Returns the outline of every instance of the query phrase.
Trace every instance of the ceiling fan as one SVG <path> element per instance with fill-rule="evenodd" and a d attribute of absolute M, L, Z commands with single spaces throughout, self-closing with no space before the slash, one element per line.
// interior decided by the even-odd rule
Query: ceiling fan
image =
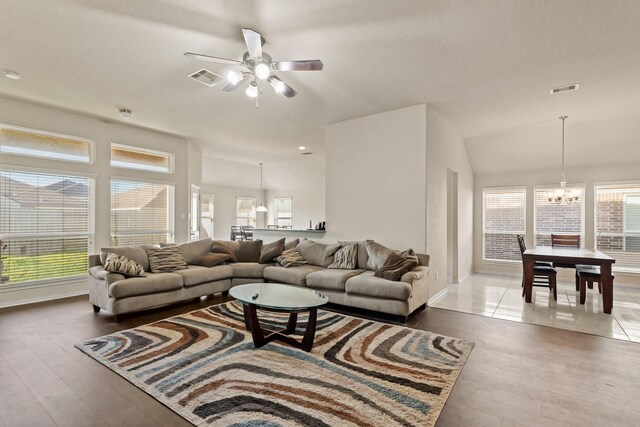
<path fill-rule="evenodd" d="M 318 71 L 323 69 L 323 64 L 321 60 L 277 61 L 272 61 L 272 57 L 262 50 L 265 40 L 258 32 L 248 28 L 243 28 L 242 30 L 247 49 L 243 56 L 242 61 L 189 52 L 184 53 L 185 56 L 200 60 L 238 66 L 244 69 L 233 69 L 228 71 L 227 76 L 228 84 L 222 91 L 230 92 L 235 90 L 247 82 L 251 83 L 244 92 L 251 98 L 256 98 L 256 107 L 258 107 L 259 85 L 261 81 L 267 81 L 276 92 L 290 98 L 298 94 L 295 90 L 280 79 L 273 71 Z M 215 75 L 209 77 L 210 81 L 223 78 Z"/>

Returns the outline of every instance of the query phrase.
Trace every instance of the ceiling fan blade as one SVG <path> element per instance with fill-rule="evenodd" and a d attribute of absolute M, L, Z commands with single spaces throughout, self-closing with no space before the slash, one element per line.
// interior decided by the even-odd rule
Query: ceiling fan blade
<path fill-rule="evenodd" d="M 186 52 L 184 55 L 195 59 L 226 64 L 237 65 L 243 65 L 243 63 L 239 61 L 235 60 L 228 59 L 207 55 L 194 53 L 190 52 Z"/>
<path fill-rule="evenodd" d="M 272 74 L 268 77 L 268 81 L 272 87 L 277 93 L 281 93 L 285 96 L 289 98 L 296 96 L 297 92 L 274 74 Z"/>
<path fill-rule="evenodd" d="M 323 64 L 321 60 L 302 60 L 298 61 L 282 61 L 274 62 L 273 65 L 274 69 L 281 71 L 318 71 L 323 70 Z"/>
<path fill-rule="evenodd" d="M 246 74 L 244 78 L 235 84 L 231 83 L 230 83 L 222 89 L 224 90 L 222 91 L 229 92 L 233 91 L 235 90 L 241 86 L 247 81 L 251 78 L 251 74 Z"/>
<path fill-rule="evenodd" d="M 262 60 L 262 47 L 263 39 L 259 33 L 251 29 L 243 28 L 243 34 L 247 47 L 247 49 L 250 55 L 254 60 L 258 61 Z"/>

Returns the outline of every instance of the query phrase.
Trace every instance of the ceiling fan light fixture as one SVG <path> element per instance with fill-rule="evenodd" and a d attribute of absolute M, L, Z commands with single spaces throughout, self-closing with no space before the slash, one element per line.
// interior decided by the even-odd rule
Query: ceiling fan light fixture
<path fill-rule="evenodd" d="M 249 85 L 245 91 L 246 95 L 251 98 L 256 98 L 258 95 L 258 91 L 257 84 L 254 82 L 252 82 L 250 86 Z"/>
<path fill-rule="evenodd" d="M 227 79 L 231 84 L 235 85 L 243 79 L 244 75 L 241 71 L 235 70 L 229 70 L 227 74 Z"/>
<path fill-rule="evenodd" d="M 272 84 L 273 89 L 274 87 L 275 92 L 281 94 L 284 92 L 285 88 L 285 83 L 279 80 L 275 80 Z"/>
<path fill-rule="evenodd" d="M 256 65 L 254 70 L 256 77 L 260 78 L 261 79 L 266 79 L 268 78 L 270 74 L 270 70 L 269 66 L 265 63 L 261 62 Z"/>

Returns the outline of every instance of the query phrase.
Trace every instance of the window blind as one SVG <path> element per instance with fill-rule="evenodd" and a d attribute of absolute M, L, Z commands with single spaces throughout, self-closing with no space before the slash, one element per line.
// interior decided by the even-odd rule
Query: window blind
<path fill-rule="evenodd" d="M 517 234 L 525 234 L 526 226 L 526 188 L 507 188 L 503 189 L 483 189 L 483 259 L 488 260 L 511 261 L 521 261 L 521 256 L 516 237 Z"/>
<path fill-rule="evenodd" d="M 251 226 L 255 227 L 256 223 L 256 198 L 248 197 L 237 197 L 237 218 L 236 225 L 241 226 Z"/>
<path fill-rule="evenodd" d="M 292 197 L 286 197 L 284 198 L 275 198 L 274 202 L 276 214 L 276 225 L 279 227 L 292 227 Z"/>
<path fill-rule="evenodd" d="M 579 234 L 580 238 L 581 246 L 584 247 L 585 236 L 584 219 L 584 188 L 580 187 L 567 187 L 567 190 L 571 190 L 573 194 L 579 196 L 578 200 L 568 204 L 564 202 L 559 203 L 549 202 L 547 193 L 556 189 L 553 188 L 536 188 L 534 196 L 534 240 L 536 246 L 551 246 L 551 234 Z"/>
<path fill-rule="evenodd" d="M 87 275 L 87 257 L 93 241 L 93 206 L 94 182 L 92 178 L 61 175 L 2 170 L 0 174 L 0 237 L 3 249 L 1 254 L 5 265 L 3 276 L 8 276 L 8 283 L 16 283 L 82 275 Z"/>
<path fill-rule="evenodd" d="M 26 129 L 0 126 L 0 152 L 9 154 L 13 154 L 47 158 L 59 160 L 69 160 L 87 163 L 91 162 L 91 142 L 66 136 Z"/>
<path fill-rule="evenodd" d="M 143 244 L 155 244 L 174 241 L 174 187 L 170 185 L 117 179 L 111 179 L 111 246 L 123 246 Z"/>
<path fill-rule="evenodd" d="M 172 172 L 171 168 L 172 164 L 172 158 L 171 154 L 146 150 L 138 148 L 116 144 L 111 144 L 111 166 L 118 167 L 168 173 Z"/>
<path fill-rule="evenodd" d="M 201 216 L 202 238 L 213 237 L 214 229 L 214 194 L 201 194 Z"/>
<path fill-rule="evenodd" d="M 640 183 L 636 184 L 614 185 L 603 185 L 595 186 L 595 220 L 596 247 L 605 253 L 616 259 L 613 270 L 622 271 L 620 270 L 640 271 Z"/>

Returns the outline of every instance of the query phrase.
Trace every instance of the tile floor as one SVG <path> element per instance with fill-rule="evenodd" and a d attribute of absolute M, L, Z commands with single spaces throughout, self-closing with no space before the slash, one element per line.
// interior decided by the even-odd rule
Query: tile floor
<path fill-rule="evenodd" d="M 640 286 L 615 284 L 612 315 L 602 313 L 602 297 L 596 289 L 588 290 L 585 305 L 579 305 L 579 293 L 575 291 L 574 282 L 559 282 L 558 287 L 558 301 L 554 301 L 549 289 L 538 287 L 533 287 L 533 303 L 526 304 L 522 295 L 521 280 L 519 276 L 504 276 L 481 274 L 474 274 L 459 284 L 450 284 L 446 293 L 430 307 L 446 309 L 519 322 L 553 327 L 623 340 L 640 342 Z"/>

